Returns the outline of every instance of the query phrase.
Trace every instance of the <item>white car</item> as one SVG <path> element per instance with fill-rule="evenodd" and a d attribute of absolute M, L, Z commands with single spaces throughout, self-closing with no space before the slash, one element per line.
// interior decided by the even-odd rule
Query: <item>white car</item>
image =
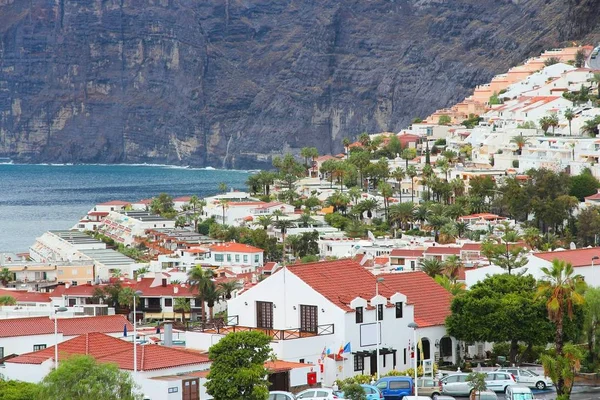
<path fill-rule="evenodd" d="M 338 396 L 332 389 L 328 388 L 317 388 L 313 389 L 308 389 L 301 392 L 296 395 L 296 399 L 327 400 L 333 400 L 342 399 L 342 397 Z"/>
<path fill-rule="evenodd" d="M 268 400 L 295 400 L 296 398 L 292 393 L 283 391 L 270 391 L 269 394 Z"/>
<path fill-rule="evenodd" d="M 535 372 L 531 370 L 519 368 L 502 368 L 497 371 L 511 373 L 515 378 L 518 384 L 532 388 L 535 388 L 539 390 L 543 390 L 549 387 L 553 387 L 553 382 L 550 378 L 540 375 Z"/>

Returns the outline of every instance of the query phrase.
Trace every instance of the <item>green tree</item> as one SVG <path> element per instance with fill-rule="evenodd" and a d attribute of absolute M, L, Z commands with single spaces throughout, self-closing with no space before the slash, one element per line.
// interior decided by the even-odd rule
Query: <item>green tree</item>
<path fill-rule="evenodd" d="M 272 163 L 274 167 L 278 170 L 278 179 L 284 183 L 288 190 L 294 190 L 294 183 L 301 177 L 305 175 L 306 171 L 305 167 L 296 160 L 293 155 L 287 153 L 283 158 L 279 157 L 274 157 Z"/>
<path fill-rule="evenodd" d="M 364 183 L 365 173 L 367 169 L 371 163 L 370 160 L 370 156 L 369 152 L 368 152 L 363 149 L 351 152 L 350 156 L 348 158 L 348 162 L 356 167 L 359 173 L 360 185 L 361 189 L 364 188 Z"/>
<path fill-rule="evenodd" d="M 187 298 L 181 297 L 177 297 L 176 299 L 175 297 L 174 307 L 174 311 L 176 312 L 180 312 L 181 314 L 181 320 L 184 325 L 185 323 L 186 317 L 186 313 L 190 313 L 191 309 L 190 300 Z"/>
<path fill-rule="evenodd" d="M 273 217 L 270 215 L 261 215 L 263 216 L 259 216 L 255 222 L 256 225 L 258 225 L 262 226 L 264 230 L 268 229 L 269 226 L 272 225 L 273 221 Z"/>
<path fill-rule="evenodd" d="M 575 59 L 574 66 L 577 68 L 581 68 L 585 66 L 586 57 L 586 53 L 585 50 L 581 49 L 579 49 L 576 54 Z"/>
<path fill-rule="evenodd" d="M 598 340 L 600 335 L 600 288 L 592 287 L 588 287 L 585 292 L 584 297 L 585 306 L 584 311 L 584 329 L 587 341 L 587 352 L 589 365 L 595 366 L 599 349 L 599 344 Z"/>
<path fill-rule="evenodd" d="M 556 57 L 549 57 L 544 61 L 544 65 L 546 66 L 550 66 L 561 62 L 560 58 Z"/>
<path fill-rule="evenodd" d="M 439 125 L 450 125 L 452 122 L 452 120 L 450 116 L 448 115 L 442 115 L 439 117 L 438 124 Z"/>
<path fill-rule="evenodd" d="M 509 141 L 514 144 L 518 146 L 517 154 L 519 154 L 519 156 L 522 152 L 522 148 L 528 143 L 528 138 L 521 135 L 517 135 L 519 136 L 515 136 Z"/>
<path fill-rule="evenodd" d="M 417 153 L 416 154 L 416 149 L 407 147 L 402 152 L 400 156 L 401 158 L 405 160 L 405 166 L 407 170 L 409 167 L 408 162 L 416 157 Z"/>
<path fill-rule="evenodd" d="M 568 109 L 565 109 L 564 114 L 565 119 L 567 119 L 569 127 L 569 134 L 571 137 L 572 133 L 572 120 L 574 119 L 575 115 L 574 111 L 570 108 L 566 108 Z"/>
<path fill-rule="evenodd" d="M 13 306 L 17 304 L 17 302 L 15 298 L 9 295 L 2 295 L 4 296 L 0 296 L 0 306 Z"/>
<path fill-rule="evenodd" d="M 138 400 L 144 397 L 137 392 L 137 386 L 129 373 L 119 370 L 118 365 L 112 364 L 98 363 L 93 357 L 85 355 L 77 355 L 62 359 L 58 367 L 47 375 L 40 384 L 38 398 L 46 400 L 87 400 L 91 399 L 114 400 Z"/>
<path fill-rule="evenodd" d="M 300 153 L 301 155 L 304 159 L 304 165 L 307 170 L 309 169 L 312 164 L 309 164 L 309 160 L 313 160 L 319 156 L 319 153 L 316 147 L 303 147 Z"/>
<path fill-rule="evenodd" d="M 380 182 L 378 186 L 378 189 L 380 193 L 383 198 L 385 217 L 386 215 L 386 220 L 389 219 L 388 211 L 389 207 L 389 199 L 393 194 L 393 188 L 388 183 L 384 182 Z"/>
<path fill-rule="evenodd" d="M 373 216 L 373 212 L 379 209 L 379 204 L 376 199 L 370 198 L 372 199 L 366 199 L 357 204 L 356 207 L 358 210 L 360 214 L 361 220 L 365 211 L 367 214 L 367 218 L 371 219 Z"/>
<path fill-rule="evenodd" d="M 229 334 L 209 348 L 209 356 L 212 362 L 206 385 L 207 392 L 216 400 L 264 400 L 268 397 L 269 389 L 269 383 L 266 379 L 268 372 L 264 364 L 270 357 L 271 350 L 270 346 L 271 338 L 263 333 L 256 331 L 244 331 Z"/>
<path fill-rule="evenodd" d="M 207 269 L 203 268 L 199 265 L 198 265 L 188 271 L 188 282 L 191 292 L 195 292 L 196 299 L 199 300 L 201 311 L 201 319 L 203 322 L 206 321 L 205 311 L 206 293 L 208 287 L 212 281 L 214 274 L 212 270 Z"/>
<path fill-rule="evenodd" d="M 3 286 L 7 286 L 8 283 L 14 280 L 14 273 L 9 270 L 9 269 L 5 267 L 0 270 L 0 282 Z"/>
<path fill-rule="evenodd" d="M 555 324 L 556 328 L 554 340 L 555 349 L 558 356 L 563 356 L 564 326 L 565 318 L 573 319 L 573 310 L 575 306 L 584 304 L 585 300 L 583 293 L 585 291 L 586 285 L 581 275 L 575 274 L 572 265 L 561 260 L 553 259 L 551 268 L 543 267 L 541 269 L 545 277 L 540 281 L 538 288 L 537 297 L 546 299 L 546 306 L 549 319 Z M 558 395 L 563 394 L 563 388 L 564 382 L 558 381 L 556 384 Z"/>
<path fill-rule="evenodd" d="M 600 125 L 600 116 L 597 116 L 593 118 L 593 119 L 585 121 L 583 126 L 582 128 L 582 132 L 592 137 L 595 137 L 599 135 L 598 125 Z"/>
<path fill-rule="evenodd" d="M 166 218 L 170 218 L 174 217 L 176 213 L 174 209 L 174 205 L 173 200 L 171 196 L 165 193 L 161 193 L 158 197 L 152 199 L 150 207 L 152 213 L 160 215 Z"/>
<path fill-rule="evenodd" d="M 295 226 L 295 225 L 292 221 L 288 220 L 280 220 L 275 222 L 274 226 L 280 231 L 282 238 L 282 243 L 286 244 L 285 243 L 285 239 L 286 235 L 288 229 Z M 286 261 L 285 250 L 285 246 L 284 244 L 283 250 L 282 261 L 284 262 Z"/>
<path fill-rule="evenodd" d="M 594 177 L 589 169 L 585 168 L 581 173 L 575 176 L 570 177 L 570 188 L 569 195 L 576 197 L 580 201 L 584 201 L 586 197 L 597 193 L 597 192 L 600 187 L 600 182 Z"/>
<path fill-rule="evenodd" d="M 589 207 L 586 207 L 581 210 L 577 217 L 576 225 L 577 229 L 577 235 L 579 242 L 582 246 L 596 245 L 596 236 L 600 231 L 600 207 L 596 206 Z"/>
<path fill-rule="evenodd" d="M 465 283 L 455 281 L 444 275 L 438 275 L 434 278 L 437 283 L 454 296 L 462 295 L 465 291 L 466 287 Z"/>
<path fill-rule="evenodd" d="M 410 224 L 414 221 L 414 211 L 415 205 L 411 202 L 405 202 L 392 205 L 389 208 L 389 220 L 391 224 L 397 224 L 401 229 L 406 230 Z"/>
<path fill-rule="evenodd" d="M 511 275 L 512 270 L 520 268 L 526 265 L 528 261 L 526 256 L 527 250 L 517 244 L 515 244 L 521 240 L 521 236 L 516 232 L 516 230 L 507 223 L 503 223 L 500 227 L 502 234 L 499 238 L 496 238 L 497 243 L 490 242 L 486 242 L 486 248 L 488 260 L 493 264 L 505 269 Z"/>
<path fill-rule="evenodd" d="M 345 384 L 342 389 L 344 393 L 344 398 L 352 400 L 367 400 L 366 394 L 364 388 L 357 383 Z"/>
<path fill-rule="evenodd" d="M 480 400 L 481 392 L 487 391 L 487 385 L 486 381 L 487 375 L 484 373 L 471 372 L 467 377 L 466 381 L 470 383 L 471 388 L 472 392 L 476 394 L 476 398 Z M 473 400 L 472 396 L 470 400 Z"/>
<path fill-rule="evenodd" d="M 414 202 L 414 178 L 419 174 L 414 166 L 408 166 L 406 169 L 406 174 L 411 180 L 411 202 L 415 203 Z"/>
<path fill-rule="evenodd" d="M 519 340 L 528 344 L 546 344 L 552 335 L 553 327 L 546 317 L 544 302 L 536 296 L 536 280 L 530 276 L 499 274 L 487 278 L 474 285 L 462 295 L 454 298 L 451 305 L 451 314 L 446 320 L 446 328 L 450 335 L 467 342 L 511 342 L 510 361 L 515 362 Z"/>
<path fill-rule="evenodd" d="M 502 99 L 499 97 L 498 93 L 494 92 L 492 96 L 489 98 L 488 103 L 490 105 L 498 105 L 503 103 Z"/>
<path fill-rule="evenodd" d="M 541 356 L 541 359 L 545 375 L 551 378 L 556 387 L 557 396 L 557 400 L 568 400 L 570 396 L 575 379 L 575 374 L 579 371 L 583 357 L 581 350 L 576 346 L 570 343 L 567 343 L 561 353 L 545 354 Z"/>
<path fill-rule="evenodd" d="M 444 268 L 442 263 L 439 259 L 433 258 L 429 259 L 425 258 L 420 260 L 419 265 L 421 271 L 425 273 L 431 277 L 434 278 L 439 275 L 442 275 Z"/>
<path fill-rule="evenodd" d="M 389 158 L 394 158 L 399 154 L 402 152 L 402 146 L 400 141 L 397 135 L 393 134 L 390 138 L 386 146 L 385 145 L 385 149 L 387 153 Z"/>
<path fill-rule="evenodd" d="M 237 290 L 241 288 L 242 286 L 239 282 L 235 280 L 230 280 L 232 281 L 228 281 L 220 282 L 219 285 L 221 292 L 226 300 L 228 300 L 232 298 L 232 293 Z"/>
<path fill-rule="evenodd" d="M 38 398 L 38 393 L 39 389 L 38 385 L 33 383 L 10 380 L 6 381 L 2 379 L 0 375 L 0 400 L 32 400 Z"/>

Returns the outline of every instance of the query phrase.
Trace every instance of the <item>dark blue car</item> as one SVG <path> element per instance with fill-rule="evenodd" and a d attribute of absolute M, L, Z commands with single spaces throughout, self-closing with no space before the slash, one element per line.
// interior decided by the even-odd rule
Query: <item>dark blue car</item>
<path fill-rule="evenodd" d="M 385 399 L 386 400 L 399 400 L 403 399 L 403 397 L 412 395 L 414 391 L 414 386 L 412 378 L 405 376 L 390 376 L 379 379 L 375 385 L 382 393 Z"/>

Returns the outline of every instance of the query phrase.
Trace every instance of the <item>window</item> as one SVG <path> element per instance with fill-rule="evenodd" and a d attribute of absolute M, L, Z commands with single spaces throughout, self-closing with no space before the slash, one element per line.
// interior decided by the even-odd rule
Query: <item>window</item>
<path fill-rule="evenodd" d="M 244 263 L 247 263 L 248 261 L 248 255 L 244 255 L 243 258 Z"/>
<path fill-rule="evenodd" d="M 254 261 L 255 263 L 259 263 L 260 258 L 259 254 L 256 254 L 254 257 Z"/>
<path fill-rule="evenodd" d="M 227 262 L 231 262 L 232 258 L 231 259 L 231 254 L 227 254 Z"/>
<path fill-rule="evenodd" d="M 391 390 L 396 389 L 409 389 L 411 384 L 408 380 L 390 380 L 389 383 L 389 389 Z"/>
<path fill-rule="evenodd" d="M 173 303 L 173 299 L 171 298 L 165 298 L 164 301 L 164 306 L 167 307 L 172 307 Z"/>
<path fill-rule="evenodd" d="M 387 381 L 382 381 L 378 383 L 377 382 L 376 387 L 379 389 L 383 390 L 387 389 Z"/>
<path fill-rule="evenodd" d="M 363 371 L 364 369 L 364 359 L 363 357 L 358 355 L 354 355 L 354 371 Z"/>
<path fill-rule="evenodd" d="M 237 254 L 235 256 L 235 262 L 238 263 L 240 262 L 240 256 L 241 255 Z"/>
<path fill-rule="evenodd" d="M 355 322 L 358 323 L 362 323 L 363 321 L 363 307 L 357 307 L 355 311 Z"/>
<path fill-rule="evenodd" d="M 33 351 L 37 351 L 45 349 L 48 346 L 45 344 L 38 344 L 33 346 Z"/>
<path fill-rule="evenodd" d="M 377 307 L 377 320 L 379 321 L 383 320 L 383 304 L 378 304 Z"/>
<path fill-rule="evenodd" d="M 257 327 L 262 328 L 273 329 L 273 302 L 264 302 L 256 301 L 257 313 Z"/>
<path fill-rule="evenodd" d="M 318 307 L 309 305 L 300 305 L 300 331 L 303 332 L 317 333 L 318 328 Z"/>
<path fill-rule="evenodd" d="M 324 398 L 324 399 L 328 397 L 328 393 L 324 391 L 317 391 L 316 393 L 316 397 L 319 398 Z"/>
<path fill-rule="evenodd" d="M 224 260 L 224 258 L 222 254 L 215 254 L 215 261 L 218 262 L 223 262 Z"/>
<path fill-rule="evenodd" d="M 4 358 L 4 348 L 2 347 L 0 347 L 0 359 Z"/>
<path fill-rule="evenodd" d="M 315 391 L 308 391 L 297 397 L 298 399 L 313 398 L 315 397 Z"/>
<path fill-rule="evenodd" d="M 407 362 L 407 350 L 405 347 L 403 350 L 403 363 L 406 364 Z"/>
<path fill-rule="evenodd" d="M 396 302 L 395 306 L 395 310 L 396 318 L 402 318 L 403 316 L 403 303 L 401 302 Z"/>

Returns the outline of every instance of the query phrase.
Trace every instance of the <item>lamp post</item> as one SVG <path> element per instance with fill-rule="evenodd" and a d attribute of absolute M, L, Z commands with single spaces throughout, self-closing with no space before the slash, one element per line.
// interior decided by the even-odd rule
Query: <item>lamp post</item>
<path fill-rule="evenodd" d="M 594 261 L 599 260 L 600 258 L 599 256 L 595 256 L 591 258 L 592 262 L 592 268 L 594 265 Z"/>
<path fill-rule="evenodd" d="M 380 378 L 380 351 L 381 333 L 381 329 L 379 317 L 379 305 L 376 308 L 376 318 L 377 340 L 376 346 L 377 368 L 377 372 L 376 376 L 378 381 Z M 376 296 L 379 297 L 379 283 L 384 281 L 384 277 L 378 277 L 376 280 Z"/>
<path fill-rule="evenodd" d="M 414 322 L 408 323 L 408 327 L 413 329 L 413 333 L 414 359 L 414 379 L 415 397 L 419 398 L 418 397 L 418 383 L 417 381 L 418 377 L 417 372 L 418 367 L 417 358 L 417 354 L 418 348 L 417 350 L 416 331 L 418 327 L 418 325 Z"/>
<path fill-rule="evenodd" d="M 56 315 L 60 312 L 64 312 L 68 310 L 66 307 L 59 307 L 54 309 L 54 329 L 55 347 L 54 368 L 57 369 L 58 367 L 58 329 L 57 322 L 58 316 Z"/>
<path fill-rule="evenodd" d="M 143 292 L 139 290 L 134 293 L 133 302 L 133 324 L 134 328 L 133 347 L 133 358 L 134 376 L 134 380 L 137 373 L 137 345 L 136 347 L 137 341 L 137 328 L 136 313 L 136 309 L 137 297 L 141 296 Z"/>

